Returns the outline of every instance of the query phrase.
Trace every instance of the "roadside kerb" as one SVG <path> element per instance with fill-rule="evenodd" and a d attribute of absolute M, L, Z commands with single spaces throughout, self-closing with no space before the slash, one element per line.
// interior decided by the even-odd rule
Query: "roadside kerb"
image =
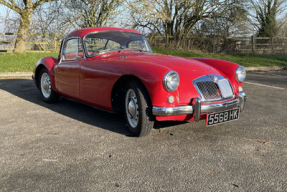
<path fill-rule="evenodd" d="M 270 67 L 245 67 L 246 71 L 250 71 L 248 72 L 255 71 L 276 71 L 287 70 L 287 66 L 272 66 Z"/>
<path fill-rule="evenodd" d="M 30 72 L 0 72 L 0 78 L 6 78 L 21 77 L 32 77 L 32 74 L 34 73 Z"/>

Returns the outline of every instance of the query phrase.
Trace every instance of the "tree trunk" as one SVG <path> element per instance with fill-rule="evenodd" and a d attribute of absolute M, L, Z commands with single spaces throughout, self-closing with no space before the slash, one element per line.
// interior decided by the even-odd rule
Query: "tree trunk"
<path fill-rule="evenodd" d="M 24 9 L 22 13 L 20 14 L 21 16 L 20 25 L 17 33 L 17 37 L 16 39 L 14 52 L 16 52 L 23 53 L 21 52 L 25 51 L 25 44 L 26 38 L 30 23 L 33 12 L 33 9 L 31 8 L 26 8 L 28 9 Z"/>

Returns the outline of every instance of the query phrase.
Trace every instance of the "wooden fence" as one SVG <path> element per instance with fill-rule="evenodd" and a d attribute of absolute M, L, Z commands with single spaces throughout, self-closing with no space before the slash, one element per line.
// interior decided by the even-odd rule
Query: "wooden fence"
<path fill-rule="evenodd" d="M 230 37 L 226 38 L 216 37 L 206 37 L 208 36 L 200 37 L 184 37 L 180 39 L 175 39 L 174 37 L 156 36 L 151 36 L 147 38 L 152 47 L 163 48 L 168 48 L 173 49 L 190 51 L 191 50 L 198 50 L 206 52 L 222 53 L 221 52 L 232 54 L 262 54 L 266 55 L 270 54 L 279 55 L 287 55 L 287 37 L 275 37 L 271 38 L 267 37 L 258 37 L 254 36 L 250 37 Z"/>
<path fill-rule="evenodd" d="M 279 55 L 287 55 L 287 37 L 275 37 L 271 38 L 267 37 L 266 38 L 253 36 L 251 37 L 229 37 L 227 38 L 202 36 L 184 37 L 180 39 L 177 39 L 171 36 L 168 37 L 164 36 L 147 36 L 148 41 L 152 47 L 161 48 L 165 48 L 189 51 L 192 50 L 198 50 L 206 52 L 211 52 L 218 53 L 222 52 L 230 54 L 262 54 L 266 55 L 270 54 Z M 26 50 L 47 51 L 58 51 L 62 39 L 66 35 L 50 34 L 28 34 L 26 45 Z M 7 50 L 13 50 L 16 38 L 16 33 L 0 33 L 0 51 Z"/>
<path fill-rule="evenodd" d="M 28 34 L 27 37 L 25 45 L 25 49 L 27 50 L 42 51 L 58 51 L 61 41 L 65 36 L 66 35 L 50 34 Z M 6 51 L 13 50 L 15 45 L 16 35 L 16 33 L 0 33 L 0 51 Z"/>
<path fill-rule="evenodd" d="M 250 38 L 237 38 L 236 42 L 236 46 L 239 51 L 243 53 L 262 54 L 274 54 L 279 55 L 277 54 L 286 55 L 287 53 L 287 37 L 259 37 L 253 36 Z"/>

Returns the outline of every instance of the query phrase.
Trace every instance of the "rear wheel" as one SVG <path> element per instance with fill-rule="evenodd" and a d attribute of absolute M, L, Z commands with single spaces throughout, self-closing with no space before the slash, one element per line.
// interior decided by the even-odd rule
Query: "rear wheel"
<path fill-rule="evenodd" d="M 53 89 L 51 84 L 51 80 L 48 72 L 46 68 L 44 68 L 40 71 L 39 78 L 39 89 L 42 96 L 42 98 L 45 102 L 49 103 L 53 103 L 58 101 L 59 97 L 59 96 Z"/>
<path fill-rule="evenodd" d="M 133 80 L 129 82 L 128 83 L 125 88 L 125 101 L 124 99 L 125 107 L 125 116 L 128 127 L 131 132 L 135 135 L 140 137 L 143 136 L 148 135 L 151 131 L 153 127 L 154 123 L 152 113 L 152 106 L 147 92 L 141 83 L 137 81 Z"/>

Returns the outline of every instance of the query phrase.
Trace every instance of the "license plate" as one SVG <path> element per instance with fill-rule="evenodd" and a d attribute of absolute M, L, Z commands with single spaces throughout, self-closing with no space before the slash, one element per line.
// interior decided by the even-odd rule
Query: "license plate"
<path fill-rule="evenodd" d="M 214 125 L 230 121 L 237 120 L 239 119 L 239 108 L 235 109 L 234 109 L 226 111 L 219 112 L 215 113 L 211 113 L 207 115 L 206 124 L 208 126 Z"/>

